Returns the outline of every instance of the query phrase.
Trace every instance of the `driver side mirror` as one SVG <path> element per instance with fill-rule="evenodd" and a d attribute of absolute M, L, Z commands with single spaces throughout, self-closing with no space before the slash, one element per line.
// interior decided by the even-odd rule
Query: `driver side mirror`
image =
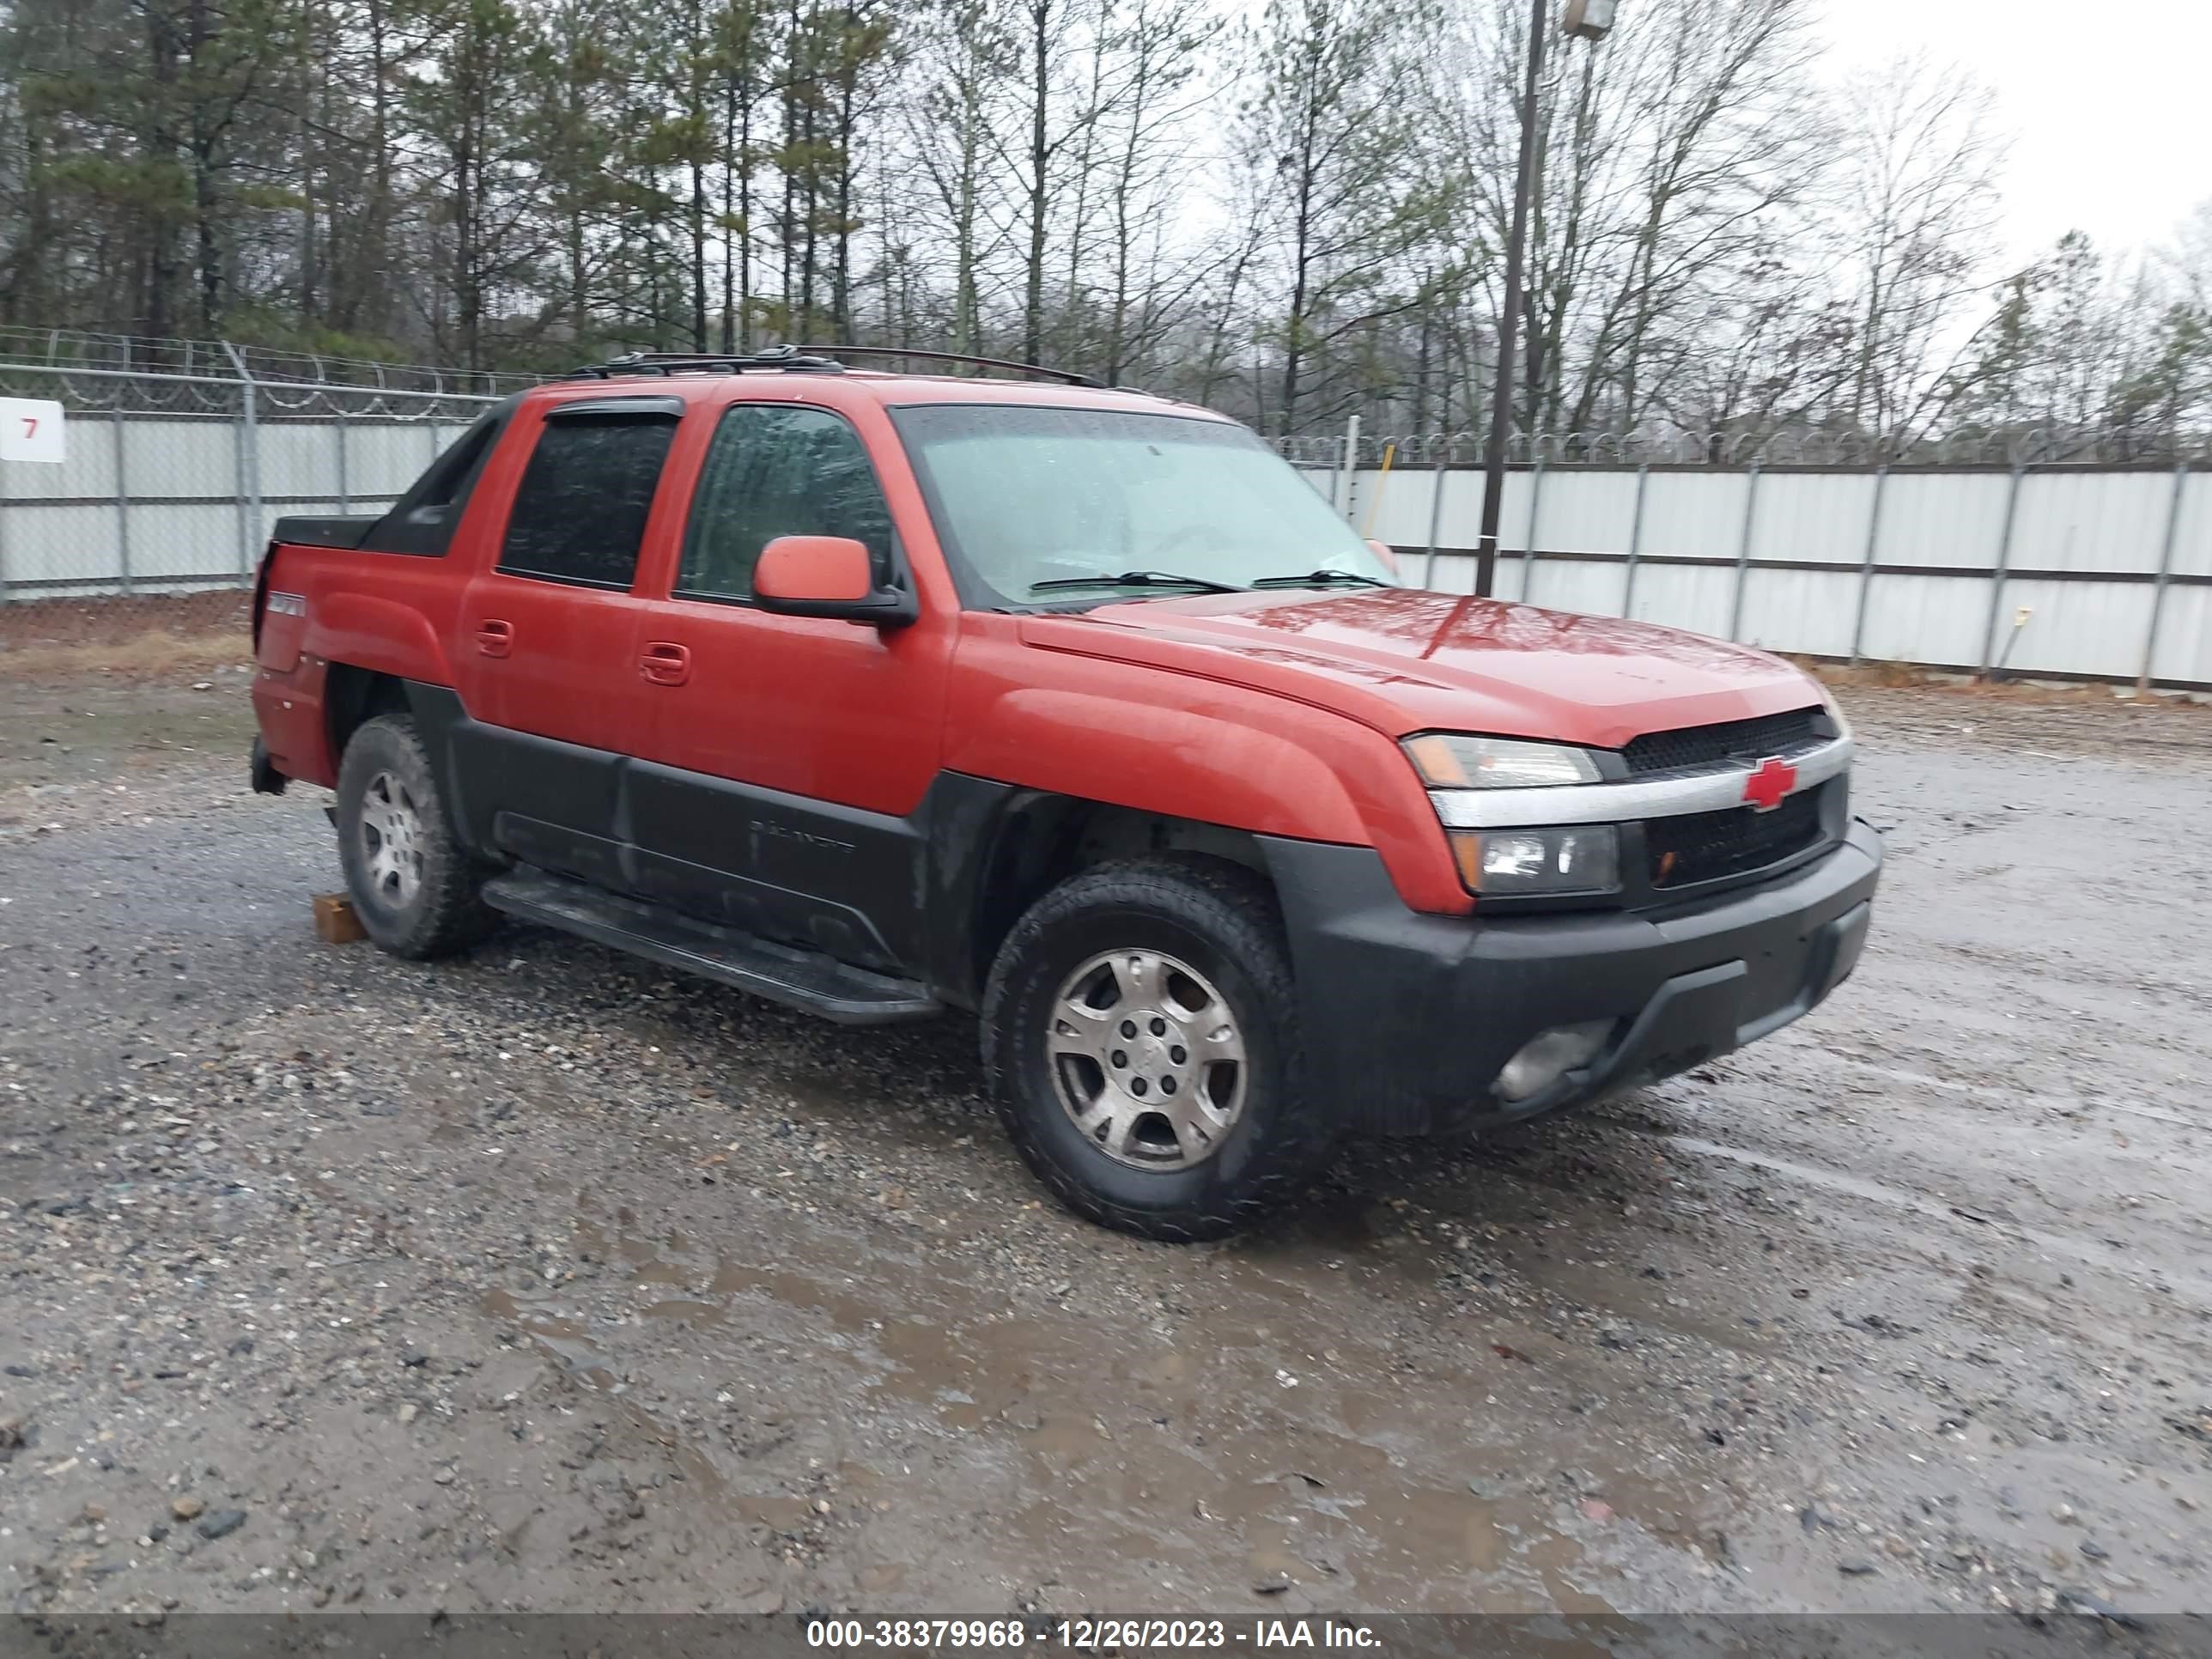
<path fill-rule="evenodd" d="M 763 550 L 753 573 L 752 596 L 759 609 L 776 614 L 831 618 L 879 627 L 899 627 L 913 623 L 919 614 L 914 593 L 896 587 L 878 586 L 872 556 L 864 543 L 849 538 L 790 534 L 771 539 Z"/>

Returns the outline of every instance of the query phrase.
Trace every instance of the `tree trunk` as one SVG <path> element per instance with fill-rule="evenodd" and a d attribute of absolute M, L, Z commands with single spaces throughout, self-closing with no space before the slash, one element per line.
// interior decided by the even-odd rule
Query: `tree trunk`
<path fill-rule="evenodd" d="M 688 229 L 690 246 L 690 328 L 692 349 L 703 354 L 708 348 L 708 297 L 707 260 L 708 232 L 706 173 L 704 159 L 696 150 L 690 163 L 690 194 Z"/>
<path fill-rule="evenodd" d="M 1315 231 L 1313 154 L 1316 139 L 1310 118 L 1301 133 L 1302 150 L 1297 159 L 1299 172 L 1292 244 L 1293 282 L 1290 298 L 1281 386 L 1279 432 L 1286 436 L 1294 431 L 1304 359 Z"/>
<path fill-rule="evenodd" d="M 157 209 L 145 219 L 145 245 L 141 289 L 141 331 L 159 340 L 178 335 L 176 288 L 180 272 L 175 228 L 168 216 Z M 143 149 L 149 160 L 174 159 L 178 150 L 172 107 L 179 75 L 178 45 L 169 15 L 161 5 L 149 5 L 145 11 L 152 89 Z"/>
<path fill-rule="evenodd" d="M 214 337 L 221 332 L 222 319 L 222 273 L 216 168 L 219 136 L 213 129 L 213 116 L 204 88 L 198 88 L 192 96 L 190 110 L 193 223 L 198 257 L 198 327 L 202 337 Z M 197 80 L 204 72 L 215 40 L 207 0 L 189 0 L 187 43 Z"/>
<path fill-rule="evenodd" d="M 737 350 L 735 304 L 736 259 L 735 243 L 738 234 L 732 225 L 736 211 L 734 199 L 736 176 L 741 164 L 736 136 L 738 97 L 735 64 L 724 64 L 723 161 L 721 209 L 723 228 L 720 336 L 720 349 L 725 355 L 734 355 Z"/>
<path fill-rule="evenodd" d="M 480 56 L 483 46 L 472 21 L 463 25 L 465 32 L 459 53 L 460 67 L 454 88 L 456 118 L 453 156 L 455 232 L 453 278 L 459 349 L 464 368 L 473 372 L 482 368 L 482 300 L 477 235 L 481 204 L 477 198 L 481 160 L 477 146 L 479 107 L 484 97 Z"/>
<path fill-rule="evenodd" d="M 1024 362 L 1038 364 L 1042 352 L 1043 299 L 1048 190 L 1048 169 L 1050 159 L 1048 112 L 1050 75 L 1049 40 L 1053 0 L 1030 0 L 1029 9 L 1032 25 L 1033 76 L 1028 181 L 1028 244 L 1023 346 Z"/>
<path fill-rule="evenodd" d="M 315 46 L 313 8 L 303 0 L 299 17 L 299 78 L 294 94 L 300 100 L 296 137 L 302 204 L 298 295 L 301 320 L 311 328 L 318 322 L 320 311 L 320 283 L 315 166 L 317 139 L 308 110 L 314 100 L 311 89 L 318 84 L 312 59 Z M 328 122 L 330 105 L 328 80 L 324 77 L 320 100 L 325 123 Z"/>
<path fill-rule="evenodd" d="M 751 143 L 752 101 L 748 96 L 741 100 L 738 146 L 736 153 L 738 169 L 738 283 L 736 349 L 744 354 L 752 349 L 751 319 L 753 283 Z"/>
<path fill-rule="evenodd" d="M 841 342 L 854 338 L 850 266 L 853 223 L 853 157 L 855 150 L 854 106 L 858 64 L 845 61 L 842 67 L 837 124 L 836 220 L 832 331 Z M 855 50 L 857 43 L 848 40 L 847 51 Z"/>
<path fill-rule="evenodd" d="M 370 198 L 363 216 L 356 264 L 358 269 L 349 282 L 356 297 L 343 325 L 357 329 L 371 316 L 380 331 L 386 317 L 392 196 L 392 144 L 391 139 L 391 74 L 385 0 L 367 0 L 371 108 L 372 181 Z"/>
<path fill-rule="evenodd" d="M 818 55 L 809 64 L 810 95 L 802 101 L 803 167 L 805 210 L 801 223 L 803 236 L 799 311 L 791 325 L 793 342 L 802 338 L 810 331 L 817 307 L 817 281 L 819 265 L 819 229 L 821 170 L 817 149 L 819 81 Z M 812 54 L 819 54 L 819 41 L 812 43 Z"/>

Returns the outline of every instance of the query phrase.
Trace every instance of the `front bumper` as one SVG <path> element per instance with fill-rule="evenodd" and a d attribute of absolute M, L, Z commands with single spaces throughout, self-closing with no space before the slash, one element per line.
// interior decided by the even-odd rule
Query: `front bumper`
<path fill-rule="evenodd" d="M 1313 1085 L 1332 1095 L 1346 1125 L 1390 1134 L 1446 1133 L 1516 1121 L 1673 1075 L 1758 1039 L 1814 1008 L 1852 971 L 1865 939 L 1882 855 L 1879 835 L 1856 820 L 1844 840 L 1823 856 L 1777 879 L 1672 911 L 1452 918 L 1407 910 L 1372 850 L 1272 840 L 1266 846 L 1285 916 L 1300 991 L 1303 1034 Z M 1507 1103 L 1492 1086 L 1509 1058 L 1547 1029 L 1596 1021 L 1612 1022 L 1610 1034 L 1592 1060 L 1527 1099 Z"/>

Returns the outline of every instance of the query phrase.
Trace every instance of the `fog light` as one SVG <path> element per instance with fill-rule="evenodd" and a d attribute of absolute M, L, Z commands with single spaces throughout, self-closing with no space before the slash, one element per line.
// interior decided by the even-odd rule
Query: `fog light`
<path fill-rule="evenodd" d="M 1600 1051 L 1613 1027 L 1613 1021 L 1596 1021 L 1553 1028 L 1541 1033 L 1513 1055 L 1501 1070 L 1493 1086 L 1497 1094 L 1510 1103 L 1532 1098 L 1553 1085 L 1566 1073 L 1588 1062 Z"/>

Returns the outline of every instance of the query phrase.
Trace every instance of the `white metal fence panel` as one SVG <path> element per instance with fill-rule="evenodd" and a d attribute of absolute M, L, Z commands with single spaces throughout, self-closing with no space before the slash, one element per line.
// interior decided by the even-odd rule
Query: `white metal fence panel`
<path fill-rule="evenodd" d="M 1544 465 L 1516 464 L 1504 480 L 1496 589 L 1500 597 L 1559 610 L 1634 617 L 1796 653 L 2134 680 L 2212 689 L 2212 477 L 2203 465 L 2021 463 L 1978 453 L 1954 465 L 1838 465 L 1802 455 L 1774 466 L 1620 461 L 1617 443 L 1601 453 L 1536 446 Z M 206 374 L 152 375 L 14 367 L 65 381 L 75 396 L 64 465 L 0 465 L 0 601 L 217 590 L 245 584 L 275 519 L 285 514 L 380 511 L 395 500 L 489 399 L 445 390 L 300 386 Z M 1418 465 L 1341 471 L 1341 446 L 1308 446 L 1299 456 L 1305 477 L 1359 529 L 1408 552 L 1406 575 L 1445 592 L 1472 592 L 1484 489 L 1480 470 Z M 1444 450 L 1413 442 L 1393 450 L 1416 461 Z"/>
<path fill-rule="evenodd" d="M 1595 614 L 1621 615 L 1626 563 L 1586 560 L 1541 559 L 1525 571 L 1526 602 L 1550 608 Z"/>
<path fill-rule="evenodd" d="M 185 417 L 124 417 L 129 459 L 131 495 L 160 499 L 196 496 L 235 500 L 238 495 L 240 428 L 225 420 Z M 72 436 L 88 436 L 94 422 L 82 417 L 71 422 Z M 10 469 L 9 489 L 15 488 L 15 469 Z"/>
<path fill-rule="evenodd" d="M 2201 472 L 2186 473 L 2175 515 L 2172 554 L 2169 569 L 2174 575 L 2212 578 L 2212 476 Z"/>
<path fill-rule="evenodd" d="M 1873 473 L 1798 473 L 1768 471 L 1761 472 L 1750 553 L 1753 559 L 1811 562 L 1856 568 L 1864 561 L 1868 531 L 1878 480 Z"/>
<path fill-rule="evenodd" d="M 67 459 L 61 465 L 0 465 L 0 599 L 15 602 L 193 591 L 246 583 L 276 519 L 284 515 L 380 511 L 398 498 L 436 455 L 465 428 L 462 422 L 400 416 L 258 420 L 252 428 L 224 416 L 84 411 L 69 416 Z"/>
<path fill-rule="evenodd" d="M 52 501 L 81 498 L 112 499 L 118 489 L 112 437 L 105 422 L 70 422 L 64 428 L 68 441 L 64 460 L 61 465 L 17 463 L 5 465 L 7 497 L 20 501 Z"/>
<path fill-rule="evenodd" d="M 264 426 L 258 430 L 257 451 L 260 488 L 264 500 L 289 500 L 331 493 L 337 485 L 336 457 L 331 427 L 319 423 L 289 422 Z"/>
<path fill-rule="evenodd" d="M 1751 488 L 1749 474 L 1742 471 L 1655 471 L 1649 477 L 1638 556 L 1644 560 L 1692 559 L 1735 559 L 1742 539 Z M 1601 475 L 1553 469 L 1547 483 L 1553 494 L 1580 490 L 1585 480 Z"/>
<path fill-rule="evenodd" d="M 1633 521 L 1638 476 L 1632 472 L 1594 473 L 1575 481 L 1575 488 L 1557 489 L 1563 477 L 1555 471 L 1547 471 L 1546 496 L 1537 546 L 1544 553 L 1587 553 L 1626 555 Z M 1479 514 L 1480 485 L 1468 490 Z"/>
<path fill-rule="evenodd" d="M 1495 592 L 1507 600 L 1659 623 L 1796 654 L 2132 681 L 2147 673 L 2162 684 L 2212 688 L 2212 472 L 2156 465 L 2040 467 L 1979 464 L 1950 468 L 1518 466 L 1507 473 Z M 1407 574 L 1443 592 L 1473 592 L 1482 494 L 1480 471 L 1416 468 L 1394 472 L 1373 514 L 1374 532 L 1417 556 Z M 1370 468 L 1348 480 L 1326 466 L 1309 471 L 1325 496 L 1348 494 L 1358 524 L 1379 479 Z M 1445 492 L 1443 511 L 1431 514 L 1440 477 Z"/>
<path fill-rule="evenodd" d="M 1984 635 L 1990 583 L 1987 578 L 1913 575 L 1875 574 L 1868 583 L 1858 655 L 1875 660 L 1918 663 L 1949 667 L 1976 666 Z M 1801 647 L 1790 645 L 1776 647 L 1800 651 Z"/>
<path fill-rule="evenodd" d="M 451 441 L 450 429 L 434 425 L 364 422 L 349 422 L 346 429 L 349 483 L 357 499 L 394 498 L 403 493 L 428 465 L 438 447 Z"/>
<path fill-rule="evenodd" d="M 1762 648 L 1842 659 L 1850 654 L 1861 578 L 1856 571 L 1780 571 L 1755 569 L 1748 573 L 1741 621 L 1741 640 Z"/>
<path fill-rule="evenodd" d="M 2000 648 L 2020 609 L 2028 611 L 2027 623 L 2020 630 L 2008 665 L 2013 670 L 2133 679 L 2139 671 L 2146 642 L 2154 590 L 2150 585 L 2014 579 L 2007 582 L 2003 599 L 2008 615 L 2000 619 Z"/>
<path fill-rule="evenodd" d="M 2173 495 L 2173 474 L 2149 472 L 2030 475 L 2023 479 L 2010 562 L 2015 569 L 2150 573 L 2155 570 Z"/>
<path fill-rule="evenodd" d="M 1395 470 L 1385 479 L 1377 472 L 1358 474 L 1350 520 L 1365 534 L 1396 545 L 1423 545 L 1425 541 L 1434 482 L 1438 474 L 1425 471 Z"/>
<path fill-rule="evenodd" d="M 2159 682 L 2179 684 L 2212 685 L 2212 586 L 2193 586 L 2171 588 L 2166 597 L 2158 642 L 2151 669 L 2152 678 Z"/>
<path fill-rule="evenodd" d="M 1880 498 L 1879 518 L 1872 541 L 1872 558 L 1875 565 L 1994 570 L 1998 557 L 2008 496 L 2014 485 L 2009 472 L 1907 473 L 1892 471 L 1874 480 Z M 1863 543 L 1875 508 L 1871 495 L 1840 529 Z"/>

